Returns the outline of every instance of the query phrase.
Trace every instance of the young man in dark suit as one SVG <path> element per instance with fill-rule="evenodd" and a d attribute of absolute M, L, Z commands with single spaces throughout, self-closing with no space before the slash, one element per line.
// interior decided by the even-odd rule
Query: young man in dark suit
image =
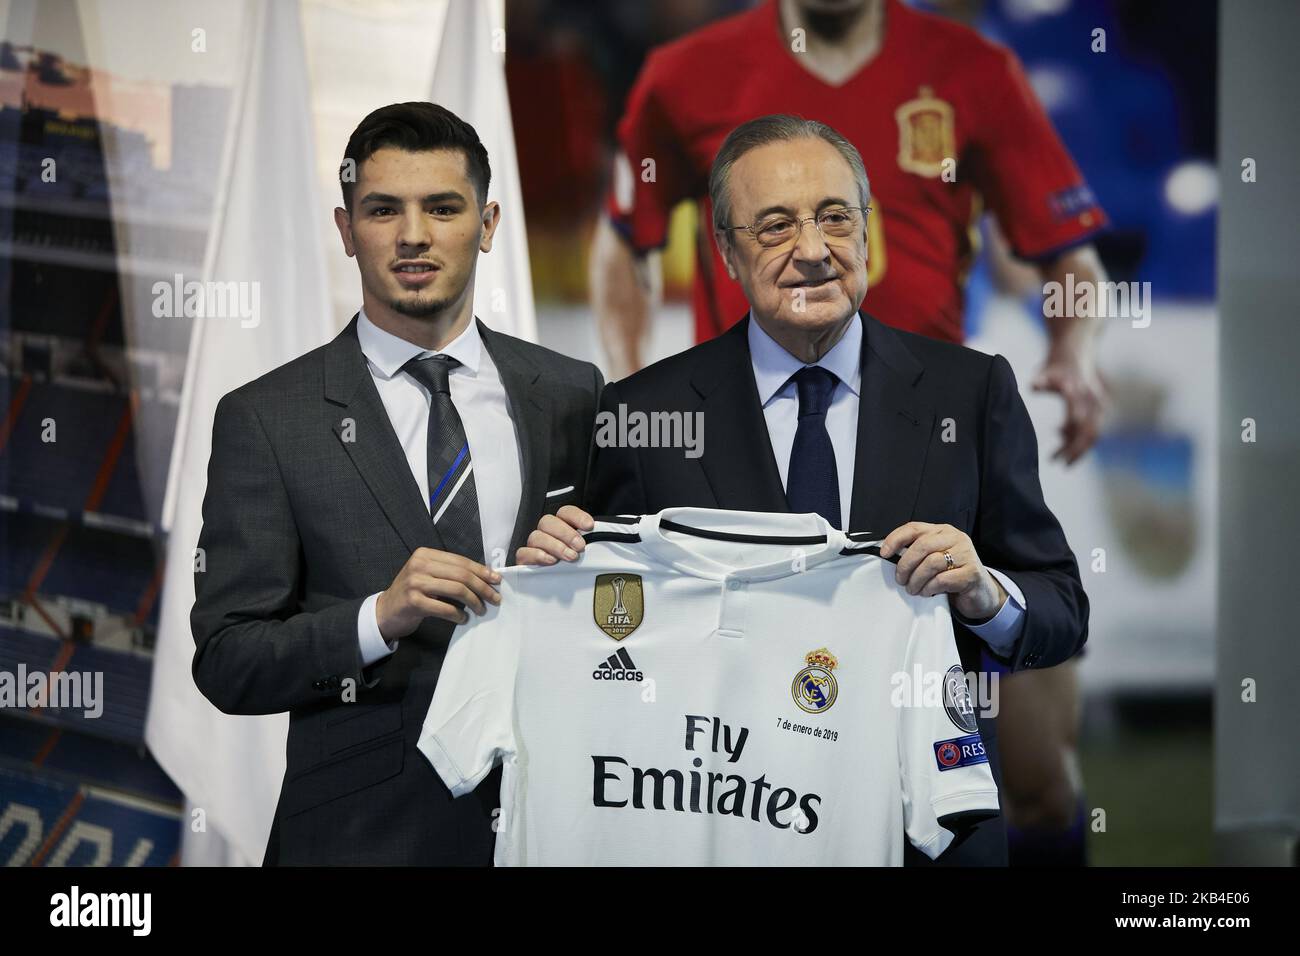
<path fill-rule="evenodd" d="M 344 200 L 334 217 L 348 255 L 358 259 L 364 306 L 335 340 L 224 396 L 216 410 L 200 546 L 206 553 L 206 570 L 196 574 L 194 678 L 202 692 L 225 713 L 289 713 L 288 763 L 265 860 L 268 864 L 489 864 L 498 786 L 489 780 L 472 798 L 455 801 L 415 746 L 455 626 L 499 600 L 494 569 L 507 563 L 546 509 L 583 500 L 592 424 L 603 382 L 596 367 L 489 329 L 472 314 L 477 256 L 490 251 L 501 208 L 488 198 L 489 160 L 473 128 L 440 106 L 416 102 L 383 107 L 366 117 L 349 140 L 340 176 Z"/>

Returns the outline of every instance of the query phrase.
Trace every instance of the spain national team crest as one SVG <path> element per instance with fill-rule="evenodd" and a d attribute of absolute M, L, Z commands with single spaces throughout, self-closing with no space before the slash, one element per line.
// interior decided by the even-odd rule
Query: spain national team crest
<path fill-rule="evenodd" d="M 838 694 L 838 684 L 833 672 L 839 661 L 825 647 L 811 652 L 805 656 L 806 667 L 795 676 L 791 689 L 794 701 L 805 712 L 817 714 L 828 710 L 834 703 Z"/>
<path fill-rule="evenodd" d="M 904 103 L 896 111 L 899 133 L 898 163 L 901 169 L 928 178 L 936 178 L 941 175 L 945 158 L 956 159 L 954 112 L 951 104 L 935 97 L 931 87 L 921 86 L 917 98 Z"/>
<path fill-rule="evenodd" d="M 644 595 L 641 575 L 626 573 L 597 574 L 594 588 L 593 613 L 596 625 L 610 637 L 619 642 L 633 632 L 642 622 L 644 615 Z"/>

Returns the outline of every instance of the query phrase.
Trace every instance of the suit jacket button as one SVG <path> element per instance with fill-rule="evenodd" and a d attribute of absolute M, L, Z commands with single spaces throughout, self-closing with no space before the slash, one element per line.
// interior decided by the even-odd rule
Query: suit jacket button
<path fill-rule="evenodd" d="M 320 690 L 324 690 L 325 686 L 324 682 L 320 680 L 315 680 L 312 685 L 313 689 Z"/>

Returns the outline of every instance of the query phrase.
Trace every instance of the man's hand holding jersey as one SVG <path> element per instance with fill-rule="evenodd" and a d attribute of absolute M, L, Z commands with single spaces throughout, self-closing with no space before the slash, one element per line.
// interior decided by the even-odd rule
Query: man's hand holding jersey
<path fill-rule="evenodd" d="M 559 560 L 575 560 L 586 545 L 581 534 L 594 526 L 594 519 L 588 513 L 573 505 L 566 505 L 553 515 L 543 515 L 536 530 L 531 533 L 525 545 L 517 550 L 516 560 L 519 565 L 553 565 Z"/>
<path fill-rule="evenodd" d="M 913 521 L 894 529 L 881 543 L 881 556 L 888 559 L 897 555 L 896 581 L 911 594 L 929 596 L 947 593 L 952 610 L 969 622 L 981 623 L 994 617 L 1007 599 L 1007 591 L 982 563 L 969 536 L 951 525 Z M 519 565 L 551 565 L 560 560 L 575 561 L 584 547 L 582 533 L 594 527 L 593 517 L 576 506 L 567 505 L 554 515 L 544 515 L 527 540 L 527 545 L 518 549 L 516 559 Z"/>
<path fill-rule="evenodd" d="M 882 542 L 880 550 L 883 558 L 897 557 L 896 580 L 911 594 L 929 596 L 945 593 L 949 595 L 950 607 L 963 618 L 973 623 L 981 623 L 994 617 L 1007 599 L 1007 592 L 982 563 L 969 536 L 951 525 L 911 521 L 893 530 Z"/>
<path fill-rule="evenodd" d="M 487 602 L 498 605 L 501 594 L 493 587 L 502 579 L 497 571 L 459 554 L 428 548 L 418 548 L 412 553 L 387 589 L 379 595 L 376 605 L 376 622 L 382 637 L 390 642 L 411 634 L 425 617 L 437 618 L 459 624 L 468 623 L 470 607 L 478 616 L 486 613 Z"/>

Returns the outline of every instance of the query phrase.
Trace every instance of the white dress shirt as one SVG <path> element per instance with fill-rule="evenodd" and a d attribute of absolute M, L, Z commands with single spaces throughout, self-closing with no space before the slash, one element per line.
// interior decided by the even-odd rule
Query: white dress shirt
<path fill-rule="evenodd" d="M 509 565 L 508 555 L 522 491 L 522 469 L 518 442 L 506 392 L 474 319 L 458 337 L 435 353 L 377 327 L 361 310 L 357 326 L 358 339 L 377 390 L 428 510 L 427 439 L 430 393 L 402 368 L 411 358 L 445 354 L 461 363 L 449 371 L 449 388 L 469 443 L 486 561 L 492 567 Z M 358 614 L 358 636 L 363 664 L 367 666 L 396 650 L 397 642 L 386 642 L 380 634 L 377 619 L 378 592 L 367 598 Z"/>
<path fill-rule="evenodd" d="M 862 320 L 856 315 L 840 340 L 814 364 L 830 371 L 838 378 L 826 416 L 826 426 L 835 455 L 841 506 L 842 530 L 849 531 L 861 385 Z M 771 338 L 750 315 L 748 340 L 756 384 L 772 448 L 784 488 L 787 484 L 792 448 L 798 422 L 798 387 L 791 377 L 806 365 Z M 1010 596 L 992 619 L 980 625 L 965 625 L 1001 656 L 1008 656 L 1023 627 L 1025 600 L 1020 588 L 1002 572 L 989 568 L 990 573 L 1001 583 Z M 894 529 L 859 529 L 884 534 Z"/>

